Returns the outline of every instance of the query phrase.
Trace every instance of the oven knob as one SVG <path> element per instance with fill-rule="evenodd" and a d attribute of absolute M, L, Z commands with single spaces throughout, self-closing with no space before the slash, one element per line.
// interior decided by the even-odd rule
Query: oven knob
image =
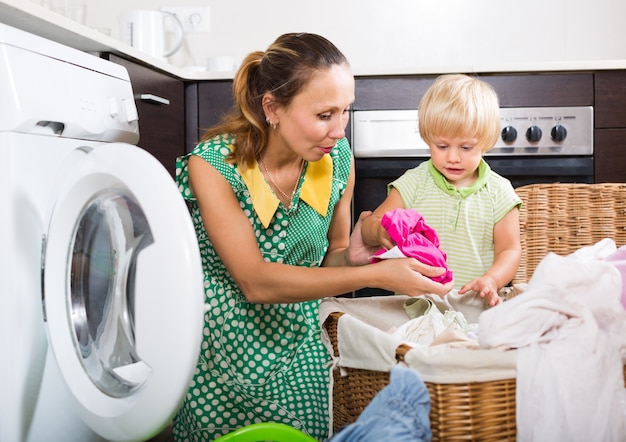
<path fill-rule="evenodd" d="M 554 126 L 551 130 L 551 137 L 553 141 L 559 142 L 564 141 L 567 135 L 567 131 L 565 127 L 559 124 L 559 125 Z"/>
<path fill-rule="evenodd" d="M 530 142 L 537 142 L 541 139 L 542 133 L 541 129 L 537 126 L 531 126 L 527 129 L 526 134 L 526 139 Z"/>
<path fill-rule="evenodd" d="M 502 129 L 501 136 L 502 140 L 507 143 L 510 143 L 515 141 L 517 137 L 517 130 L 512 126 L 507 126 Z"/>

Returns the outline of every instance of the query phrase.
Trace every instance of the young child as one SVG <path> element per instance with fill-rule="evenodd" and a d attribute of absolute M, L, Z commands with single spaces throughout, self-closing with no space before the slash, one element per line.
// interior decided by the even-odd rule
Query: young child
<path fill-rule="evenodd" d="M 388 197 L 362 225 L 362 236 L 365 243 L 390 249 L 395 245 L 385 228 L 381 226 L 381 219 L 385 213 L 398 208 L 415 209 L 438 234 L 441 249 L 447 253 L 448 267 L 452 270 L 459 295 L 475 290 L 491 307 L 502 302 L 497 291 L 511 281 L 519 265 L 521 253 L 519 225 L 519 208 L 522 203 L 509 181 L 491 170 L 482 155 L 494 147 L 500 133 L 499 99 L 492 87 L 479 79 L 459 74 L 439 76 L 420 101 L 418 113 L 420 134 L 430 149 L 430 159 L 405 173 L 388 185 Z"/>

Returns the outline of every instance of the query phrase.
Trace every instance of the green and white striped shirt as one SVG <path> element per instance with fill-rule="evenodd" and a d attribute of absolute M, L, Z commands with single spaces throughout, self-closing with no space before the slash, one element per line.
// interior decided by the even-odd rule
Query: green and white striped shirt
<path fill-rule="evenodd" d="M 440 247 L 447 255 L 448 266 L 453 272 L 457 290 L 466 283 L 482 275 L 491 267 L 494 257 L 494 226 L 511 210 L 516 207 L 521 207 L 522 201 L 517 195 L 509 180 L 493 172 L 483 158 L 479 166 L 479 176 L 476 182 L 470 187 L 458 189 L 448 182 L 429 160 L 410 170 L 388 185 L 388 190 L 395 188 L 399 191 L 405 207 L 417 210 L 424 218 L 425 222 L 437 232 L 440 242 Z"/>

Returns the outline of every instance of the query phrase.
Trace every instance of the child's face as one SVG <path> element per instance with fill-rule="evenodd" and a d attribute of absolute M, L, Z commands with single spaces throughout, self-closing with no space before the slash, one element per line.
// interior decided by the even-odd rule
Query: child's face
<path fill-rule="evenodd" d="M 474 183 L 478 177 L 478 169 L 482 156 L 482 149 L 477 145 L 478 138 L 469 136 L 453 137 L 435 137 L 429 146 L 431 158 L 432 162 L 436 169 L 442 173 L 449 182 L 458 188 L 467 187 Z"/>

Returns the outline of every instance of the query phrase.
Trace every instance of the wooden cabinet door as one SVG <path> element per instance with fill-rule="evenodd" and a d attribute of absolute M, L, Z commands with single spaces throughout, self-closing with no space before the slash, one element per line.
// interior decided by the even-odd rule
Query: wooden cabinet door
<path fill-rule="evenodd" d="M 175 176 L 175 161 L 177 157 L 185 153 L 185 94 L 183 81 L 113 54 L 107 54 L 106 58 L 125 67 L 128 71 L 134 93 L 139 119 L 139 129 L 140 137 L 138 146 L 148 151 L 159 160 L 173 177 Z"/>
<path fill-rule="evenodd" d="M 595 182 L 626 182 L 626 71 L 604 71 L 594 73 L 595 83 L 595 105 L 594 109 L 595 121 L 594 143 L 595 177 Z"/>
<path fill-rule="evenodd" d="M 187 114 L 190 118 L 187 122 L 187 144 L 188 148 L 192 148 L 202 136 L 203 132 L 208 128 L 218 123 L 225 114 L 229 112 L 234 103 L 232 91 L 233 80 L 214 80 L 210 81 L 204 81 L 197 83 L 195 90 L 197 97 L 196 103 L 188 99 Z"/>
<path fill-rule="evenodd" d="M 595 73 L 595 128 L 626 128 L 626 71 L 607 71 Z"/>

